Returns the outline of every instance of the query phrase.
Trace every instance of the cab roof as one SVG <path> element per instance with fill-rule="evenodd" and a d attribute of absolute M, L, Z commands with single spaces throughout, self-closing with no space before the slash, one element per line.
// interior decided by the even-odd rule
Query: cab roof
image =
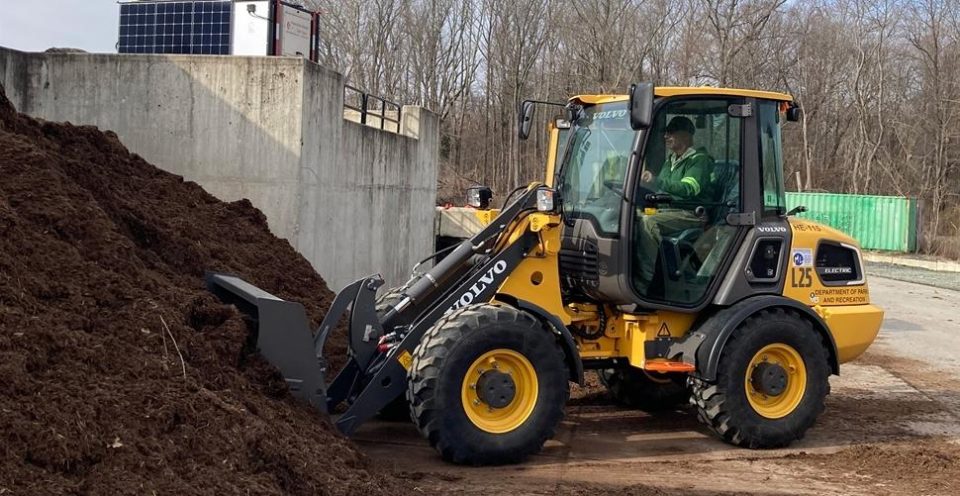
<path fill-rule="evenodd" d="M 737 96 L 779 101 L 792 102 L 794 97 L 784 93 L 744 89 L 727 88 L 705 87 L 678 87 L 656 86 L 654 90 L 655 97 L 664 97 L 686 95 L 721 96 Z M 569 100 L 587 104 L 597 104 L 629 100 L 629 95 L 600 94 L 592 95 L 575 95 Z"/>

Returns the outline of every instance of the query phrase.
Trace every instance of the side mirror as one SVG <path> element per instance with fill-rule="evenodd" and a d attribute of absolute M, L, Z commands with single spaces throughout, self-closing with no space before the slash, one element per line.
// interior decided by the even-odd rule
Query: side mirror
<path fill-rule="evenodd" d="M 652 124 L 652 117 L 654 94 L 654 87 L 653 83 L 639 83 L 631 85 L 629 93 L 630 125 L 633 130 L 641 130 L 649 128 Z"/>
<path fill-rule="evenodd" d="M 786 117 L 787 121 L 792 122 L 796 122 L 800 120 L 802 113 L 801 108 L 797 104 L 793 103 L 786 111 Z"/>
<path fill-rule="evenodd" d="M 524 100 L 521 105 L 519 120 L 519 137 L 522 141 L 528 139 L 530 132 L 534 110 L 534 102 L 530 100 Z"/>

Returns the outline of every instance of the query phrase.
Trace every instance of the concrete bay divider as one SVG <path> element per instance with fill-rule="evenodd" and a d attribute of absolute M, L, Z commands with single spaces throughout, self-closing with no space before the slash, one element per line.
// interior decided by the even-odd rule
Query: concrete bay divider
<path fill-rule="evenodd" d="M 25 53 L 0 47 L 0 78 L 9 98 L 20 111 L 47 120 L 87 124 L 115 131 L 128 148 L 159 167 L 198 183 L 225 202 L 246 198 L 264 212 L 273 233 L 287 240 L 314 265 L 334 291 L 362 276 L 380 272 L 391 286 L 404 282 L 411 265 L 432 251 L 440 125 L 435 114 L 415 106 L 403 106 L 400 134 L 365 126 L 343 119 L 343 75 L 299 58 L 259 57 Z"/>

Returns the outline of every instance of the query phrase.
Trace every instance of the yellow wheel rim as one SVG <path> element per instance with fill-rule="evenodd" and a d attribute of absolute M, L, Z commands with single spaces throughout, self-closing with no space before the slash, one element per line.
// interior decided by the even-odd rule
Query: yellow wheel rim
<path fill-rule="evenodd" d="M 807 376 L 804 361 L 798 352 L 791 346 L 781 343 L 775 343 L 764 347 L 756 353 L 747 368 L 745 375 L 745 392 L 749 403 L 756 413 L 766 418 L 773 419 L 783 418 L 795 410 L 803 398 L 806 388 Z M 759 384 L 755 384 L 758 368 L 770 366 L 774 365 L 780 367 L 786 380 L 785 384 L 777 394 L 768 394 Z"/>
<path fill-rule="evenodd" d="M 529 417 L 533 411 L 538 399 L 538 382 L 536 372 L 530 361 L 520 353 L 509 349 L 495 349 L 484 354 L 477 358 L 468 369 L 463 380 L 461 397 L 464 411 L 472 423 L 481 430 L 491 433 L 498 434 L 510 432 L 521 426 Z M 507 405 L 498 408 L 491 406 L 484 401 L 478 391 L 483 375 L 492 372 L 497 372 L 508 375 L 513 381 L 515 393 Z"/>

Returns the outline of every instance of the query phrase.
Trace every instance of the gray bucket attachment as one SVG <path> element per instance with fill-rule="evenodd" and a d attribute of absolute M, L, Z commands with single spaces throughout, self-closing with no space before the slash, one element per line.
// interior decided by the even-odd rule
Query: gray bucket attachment
<path fill-rule="evenodd" d="M 217 273 L 208 273 L 205 278 L 208 289 L 225 302 L 233 304 L 257 321 L 257 348 L 267 361 L 279 369 L 294 396 L 307 402 L 323 412 L 327 413 L 327 399 L 325 381 L 326 364 L 315 348 L 314 340 L 304 307 L 298 303 L 283 300 L 233 275 Z"/>

